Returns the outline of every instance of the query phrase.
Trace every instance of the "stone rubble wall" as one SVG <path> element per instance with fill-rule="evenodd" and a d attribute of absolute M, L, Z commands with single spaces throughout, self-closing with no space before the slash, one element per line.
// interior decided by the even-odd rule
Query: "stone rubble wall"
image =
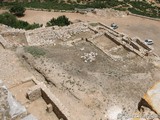
<path fill-rule="evenodd" d="M 116 31 L 102 23 L 98 23 L 100 27 L 101 25 L 106 31 L 107 32 L 102 32 L 100 33 L 98 29 L 95 27 L 90 26 L 89 23 L 81 22 L 73 24 L 72 24 L 68 26 L 61 27 L 55 26 L 54 27 L 38 28 L 34 30 L 30 30 L 26 31 L 24 30 L 11 28 L 7 26 L 3 25 L 0 25 L 0 30 L 3 30 L 1 31 L 0 32 L 0 43 L 5 47 L 15 46 L 13 44 L 5 40 L 2 36 L 2 34 L 4 34 L 8 32 L 16 34 L 17 33 L 25 33 L 28 45 L 34 46 L 34 45 L 38 46 L 39 45 L 48 45 L 55 44 L 55 43 L 57 40 L 66 41 L 70 38 L 76 34 L 83 32 L 92 31 L 94 31 L 96 34 L 92 36 L 93 37 L 89 39 L 90 42 L 97 37 L 103 35 L 101 34 L 105 34 L 106 37 L 108 37 L 118 45 L 121 45 L 140 56 L 143 57 L 147 55 L 152 52 L 152 49 L 138 38 L 134 39 L 131 38 L 126 35 L 123 34 Z M 157 55 L 153 53 L 152 55 L 156 56 Z M 106 51 L 105 53 L 107 53 Z"/>
<path fill-rule="evenodd" d="M 138 44 L 144 48 L 149 51 L 152 50 L 152 49 L 143 42 L 138 38 L 137 37 L 136 41 Z"/>
<path fill-rule="evenodd" d="M 88 24 L 89 23 L 85 23 L 81 22 L 79 23 L 71 24 L 71 25 L 59 28 L 60 29 L 53 29 L 53 27 L 41 28 L 29 31 L 26 31 L 26 37 L 29 45 L 45 45 L 54 44 L 56 40 L 61 40 L 65 41 L 69 39 L 72 36 L 81 32 L 85 32 L 89 31 Z"/>
<path fill-rule="evenodd" d="M 134 39 L 136 38 L 131 38 L 126 35 L 119 33 L 118 32 L 114 30 L 102 23 L 98 23 L 101 25 L 105 27 L 107 31 L 106 33 L 105 31 L 105 35 L 108 37 L 117 44 L 120 45 L 124 46 L 124 47 L 133 52 L 142 57 L 146 56 L 147 54 L 153 52 L 151 51 L 153 50 L 140 39 L 138 38 Z M 158 56 L 154 53 L 150 55 L 156 56 Z"/>
<path fill-rule="evenodd" d="M 34 85 L 34 88 L 41 88 L 41 93 L 42 97 L 45 101 L 47 104 L 51 104 L 53 108 L 54 113 L 56 114 L 59 119 L 68 120 L 74 120 L 71 116 L 69 111 L 68 110 L 60 101 L 47 87 L 43 82 L 39 82 L 38 80 L 34 79 L 33 80 L 34 83 L 35 81 L 36 87 Z M 36 91 L 38 90 L 36 89 L 35 89 Z"/>
<path fill-rule="evenodd" d="M 10 27 L 6 25 L 0 24 L 0 35 L 1 33 L 10 32 L 25 32 L 25 30 L 21 29 L 17 29 Z"/>
<path fill-rule="evenodd" d="M 21 29 L 18 29 L 12 28 L 8 26 L 1 24 L 0 25 L 0 44 L 5 48 L 9 48 L 15 46 L 22 46 L 20 45 L 24 46 L 23 45 L 28 43 L 27 42 L 26 40 L 24 44 L 22 42 L 22 44 L 15 40 L 16 41 L 10 40 L 8 40 L 3 37 L 6 36 L 6 37 L 9 36 L 15 37 L 19 34 L 25 34 L 25 30 Z M 25 35 L 24 36 L 25 38 Z"/>
<path fill-rule="evenodd" d="M 136 49 L 135 50 L 135 46 L 131 46 L 131 44 L 127 44 L 129 43 L 123 40 L 121 39 L 123 38 L 118 38 L 112 35 L 108 32 L 106 32 L 105 35 L 108 36 L 111 40 L 115 40 L 113 41 L 121 45 L 127 49 L 135 53 L 141 57 L 144 57 L 144 53 L 142 53 Z M 137 46 L 136 47 L 137 49 Z"/>
<path fill-rule="evenodd" d="M 4 39 L 2 35 L 0 35 L 0 42 L 3 47 L 3 48 L 7 48 L 11 46 L 11 44 L 10 44 Z"/>
<path fill-rule="evenodd" d="M 91 42 L 91 43 L 101 50 L 103 52 L 109 57 L 113 60 L 116 61 L 118 61 L 107 51 L 109 50 L 104 49 L 103 46 L 102 46 L 98 44 L 96 44 L 98 43 L 93 40 L 96 39 L 96 38 L 101 36 L 105 34 L 103 33 L 98 33 L 94 35 L 90 38 L 86 40 L 90 42 Z"/>

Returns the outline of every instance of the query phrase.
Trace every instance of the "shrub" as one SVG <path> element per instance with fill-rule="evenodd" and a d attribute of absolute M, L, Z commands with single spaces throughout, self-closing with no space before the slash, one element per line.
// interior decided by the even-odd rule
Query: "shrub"
<path fill-rule="evenodd" d="M 17 19 L 15 16 L 9 13 L 2 13 L 4 14 L 0 14 L 0 23 L 3 24 L 7 25 L 14 28 L 26 29 L 27 30 L 41 27 L 43 25 L 35 24 L 37 23 L 32 24 L 28 24 L 30 23 L 24 21 L 18 20 Z"/>
<path fill-rule="evenodd" d="M 16 15 L 17 16 L 23 16 L 25 11 L 25 8 L 19 5 L 14 5 L 16 6 L 11 7 L 9 11 L 11 12 L 9 13 L 12 13 Z"/>
<path fill-rule="evenodd" d="M 33 55 L 34 57 L 38 57 L 42 56 L 46 54 L 44 50 L 41 48 L 33 46 L 28 46 L 27 48 L 26 46 L 24 50 L 29 53 Z"/>
<path fill-rule="evenodd" d="M 59 16 L 57 19 L 53 18 L 48 22 L 47 21 L 47 26 L 55 26 L 53 25 L 64 26 L 69 25 L 71 23 L 67 17 L 63 15 L 64 16 Z"/>

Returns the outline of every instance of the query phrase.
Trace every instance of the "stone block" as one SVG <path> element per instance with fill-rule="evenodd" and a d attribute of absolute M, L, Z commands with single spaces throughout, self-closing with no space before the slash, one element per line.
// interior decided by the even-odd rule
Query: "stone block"
<path fill-rule="evenodd" d="M 37 86 L 33 86 L 32 89 L 31 87 L 27 93 L 27 98 L 32 101 L 33 101 L 41 97 L 42 93 L 41 95 L 41 89 L 39 85 L 35 85 Z"/>
<path fill-rule="evenodd" d="M 48 104 L 47 106 L 47 110 L 46 108 L 47 112 L 51 113 L 53 111 L 53 107 L 52 104 Z"/>

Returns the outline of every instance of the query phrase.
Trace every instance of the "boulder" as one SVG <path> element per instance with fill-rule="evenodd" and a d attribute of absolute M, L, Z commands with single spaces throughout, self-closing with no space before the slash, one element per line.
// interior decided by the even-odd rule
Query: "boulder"
<path fill-rule="evenodd" d="M 11 92 L 9 92 L 7 88 L 0 79 L 0 119 L 14 119 L 12 120 L 16 119 L 21 118 L 21 117 L 26 115 L 27 113 L 26 108 L 20 104 L 20 103 L 16 101 L 14 97 L 12 96 Z"/>
<path fill-rule="evenodd" d="M 160 114 L 160 81 L 156 83 L 147 91 L 147 92 L 143 97 L 143 98 L 147 103 L 148 105 L 146 106 L 149 106 L 151 110 L 152 110 L 158 114 L 159 116 Z"/>

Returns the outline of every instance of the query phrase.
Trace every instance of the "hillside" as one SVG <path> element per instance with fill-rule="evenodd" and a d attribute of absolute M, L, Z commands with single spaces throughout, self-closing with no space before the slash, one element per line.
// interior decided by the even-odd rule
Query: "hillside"
<path fill-rule="evenodd" d="M 23 2 L 23 0 L 19 0 L 19 2 L 14 2 L 15 1 L 10 0 L 8 1 L 12 1 L 12 2 L 7 2 L 8 0 L 4 0 L 4 1 L 0 3 L 0 7 L 2 8 L 11 7 L 11 6 L 19 4 L 25 7 L 29 8 L 33 8 L 48 9 L 49 12 L 51 9 L 58 10 L 74 10 L 77 8 L 81 9 L 92 8 L 100 8 L 98 9 L 107 8 L 111 8 L 122 11 L 128 11 L 132 13 L 142 15 L 151 17 L 158 18 L 160 17 L 160 7 L 158 7 L 158 0 L 157 3 L 153 3 L 153 0 L 151 1 L 134 1 L 126 0 L 125 2 L 120 0 L 115 0 L 109 1 L 111 0 L 105 0 L 101 1 L 97 0 L 91 1 L 93 0 L 88 1 L 80 0 L 75 1 L 71 0 L 64 1 L 56 0 L 45 0 L 47 1 L 40 0 L 39 2 L 35 1 L 29 2 Z"/>

